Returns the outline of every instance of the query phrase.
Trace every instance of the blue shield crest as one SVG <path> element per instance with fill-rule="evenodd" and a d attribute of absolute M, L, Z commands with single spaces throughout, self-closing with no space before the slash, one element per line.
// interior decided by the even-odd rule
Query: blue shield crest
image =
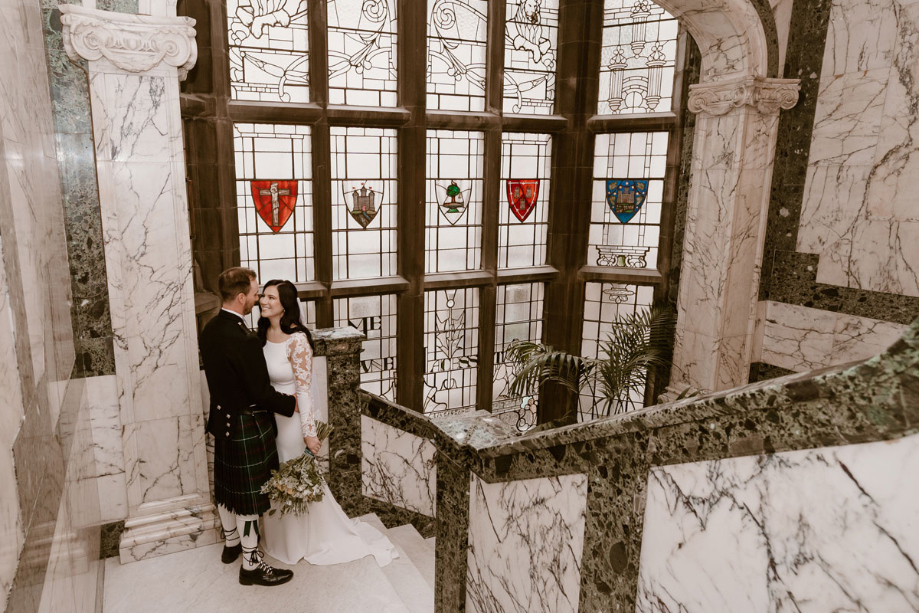
<path fill-rule="evenodd" d="M 645 179 L 634 179 L 630 180 L 606 180 L 606 201 L 611 210 L 621 223 L 628 223 L 639 211 L 645 202 L 648 190 L 649 180 Z"/>

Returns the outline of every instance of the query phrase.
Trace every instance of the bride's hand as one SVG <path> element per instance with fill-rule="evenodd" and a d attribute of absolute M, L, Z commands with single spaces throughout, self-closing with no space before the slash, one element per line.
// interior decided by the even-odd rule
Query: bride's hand
<path fill-rule="evenodd" d="M 304 437 L 304 441 L 307 447 L 313 455 L 318 455 L 321 445 L 321 441 L 316 437 L 308 436 Z"/>

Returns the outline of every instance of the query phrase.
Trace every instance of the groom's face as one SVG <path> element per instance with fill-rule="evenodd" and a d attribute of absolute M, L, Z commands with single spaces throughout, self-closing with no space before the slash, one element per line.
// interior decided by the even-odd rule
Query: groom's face
<path fill-rule="evenodd" d="M 258 299 L 258 284 L 257 279 L 252 279 L 250 285 L 250 290 L 245 296 L 244 315 L 250 314 Z"/>

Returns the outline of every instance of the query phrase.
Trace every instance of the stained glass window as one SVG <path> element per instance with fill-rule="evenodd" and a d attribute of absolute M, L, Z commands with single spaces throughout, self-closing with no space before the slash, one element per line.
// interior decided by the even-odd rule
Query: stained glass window
<path fill-rule="evenodd" d="M 397 177 L 397 138 L 395 130 L 387 129 L 344 127 L 331 127 L 332 232 L 333 279 L 373 278 L 396 275 Z"/>
<path fill-rule="evenodd" d="M 501 186 L 500 198 L 498 267 L 503 268 L 515 268 L 542 265 L 546 263 L 546 246 L 548 223 L 549 185 L 551 173 L 551 135 L 545 134 L 505 133 L 502 137 Z"/>
<path fill-rule="evenodd" d="M 334 315 L 336 327 L 352 326 L 367 337 L 362 346 L 363 350 L 360 357 L 361 385 L 363 389 L 395 402 L 396 372 L 396 309 L 397 297 L 393 294 L 334 299 Z"/>
<path fill-rule="evenodd" d="M 301 102 L 309 102 L 308 38 L 307 23 L 307 0 L 275 0 L 269 3 L 252 0 L 227 0 L 231 98 L 243 100 Z"/>
<path fill-rule="evenodd" d="M 605 342 L 616 318 L 621 315 L 648 309 L 652 303 L 654 287 L 612 283 L 587 283 L 585 289 L 585 299 L 581 353 L 584 357 L 597 358 L 607 357 L 600 344 Z M 582 394 L 579 404 L 580 411 L 579 420 L 586 421 L 601 416 L 600 411 L 604 409 L 602 393 L 598 390 L 591 389 L 589 394 Z M 613 413 L 641 408 L 644 403 L 644 390 L 633 390 L 625 406 L 613 406 Z"/>
<path fill-rule="evenodd" d="M 627 268 L 655 268 L 657 264 L 664 179 L 669 134 L 665 132 L 643 133 L 598 134 L 596 138 L 591 220 L 589 240 L 588 265 Z"/>
<path fill-rule="evenodd" d="M 481 265 L 481 233 L 484 133 L 459 131 L 429 130 L 427 134 L 426 229 L 426 273 L 479 269 Z"/>
<path fill-rule="evenodd" d="M 486 74 L 487 0 L 428 0 L 428 26 L 427 109 L 467 111 L 484 111 L 484 104 Z"/>
<path fill-rule="evenodd" d="M 387 107 L 397 106 L 396 50 L 397 38 L 396 0 L 328 0 L 328 30 L 329 102 L 335 104 Z"/>
<path fill-rule="evenodd" d="M 598 114 L 611 114 L 671 111 L 678 28 L 677 20 L 651 0 L 605 0 Z"/>
<path fill-rule="evenodd" d="M 261 282 L 276 278 L 299 282 L 314 280 L 314 265 L 310 130 L 308 126 L 253 124 L 234 124 L 235 170 L 241 265 L 254 268 Z"/>
<path fill-rule="evenodd" d="M 508 0 L 507 5 L 507 18 L 505 26 L 505 64 L 503 97 L 504 101 L 503 108 L 506 113 L 540 114 L 549 115 L 554 112 L 556 59 L 558 44 L 558 0 Z"/>
<path fill-rule="evenodd" d="M 464 289 L 435 290 L 425 291 L 424 339 L 425 346 L 424 409 L 425 413 L 449 410 L 475 410 L 478 354 L 479 295 L 477 287 Z"/>
<path fill-rule="evenodd" d="M 542 341 L 544 283 L 524 283 L 522 284 L 501 285 L 497 286 L 495 327 L 495 348 L 493 398 L 497 401 L 505 400 L 516 401 L 521 399 L 510 396 L 509 388 L 517 371 L 514 364 L 507 361 L 505 351 L 514 340 L 538 342 Z"/>

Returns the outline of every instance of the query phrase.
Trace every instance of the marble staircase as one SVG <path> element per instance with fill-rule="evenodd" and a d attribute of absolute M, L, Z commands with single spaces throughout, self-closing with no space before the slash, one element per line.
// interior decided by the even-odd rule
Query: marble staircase
<path fill-rule="evenodd" d="M 271 561 L 273 565 L 293 569 L 296 575 L 290 583 L 276 588 L 244 587 L 237 583 L 239 563 L 224 566 L 219 560 L 222 544 L 207 546 L 124 565 L 115 558 L 106 559 L 102 613 L 200 613 L 219 612 L 224 613 L 257 611 L 263 613 L 434 613 L 434 538 L 424 539 L 411 524 L 387 529 L 374 513 L 360 517 L 386 535 L 399 551 L 399 558 L 381 569 L 371 556 L 346 564 L 330 566 L 313 566 L 304 562 L 292 567 Z"/>

